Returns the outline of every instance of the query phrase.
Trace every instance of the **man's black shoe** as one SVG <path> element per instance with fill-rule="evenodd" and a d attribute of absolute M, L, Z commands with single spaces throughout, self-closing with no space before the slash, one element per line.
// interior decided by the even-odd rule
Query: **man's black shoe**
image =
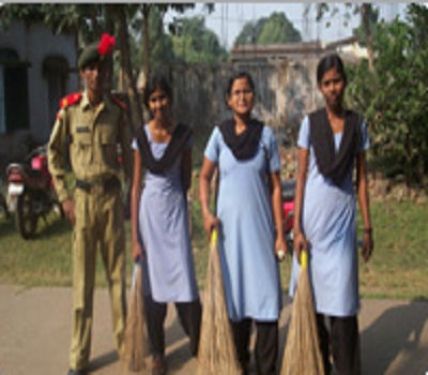
<path fill-rule="evenodd" d="M 87 371 L 83 369 L 77 370 L 69 369 L 68 374 L 66 375 L 87 375 Z"/>

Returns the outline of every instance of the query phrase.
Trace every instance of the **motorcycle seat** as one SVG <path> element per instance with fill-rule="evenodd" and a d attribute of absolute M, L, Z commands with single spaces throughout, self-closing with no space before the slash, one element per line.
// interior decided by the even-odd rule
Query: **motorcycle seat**
<path fill-rule="evenodd" d="M 42 172 L 38 170 L 28 169 L 27 168 L 26 172 L 28 176 L 29 177 L 34 179 L 41 178 L 42 176 Z"/>

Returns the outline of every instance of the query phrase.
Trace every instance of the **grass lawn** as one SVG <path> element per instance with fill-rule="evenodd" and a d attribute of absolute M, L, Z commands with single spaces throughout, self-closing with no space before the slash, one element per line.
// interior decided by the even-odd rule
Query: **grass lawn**
<path fill-rule="evenodd" d="M 372 210 L 375 245 L 375 252 L 371 261 L 367 264 L 360 263 L 360 282 L 362 297 L 420 299 L 428 299 L 428 258 L 426 254 L 428 239 L 428 203 L 418 205 L 411 202 L 394 203 L 390 202 L 372 203 Z M 71 229 L 68 223 L 54 215 L 48 218 L 48 223 L 40 227 L 37 238 L 29 241 L 22 240 L 15 229 L 13 219 L 8 220 L 0 215 L 0 284 L 18 284 L 26 286 L 71 286 L 71 259 L 70 255 Z M 194 255 L 198 281 L 203 289 L 208 250 L 206 237 L 203 233 L 199 209 L 199 205 L 195 202 L 192 211 L 192 224 Z M 282 287 L 287 289 L 290 267 L 290 258 L 281 264 Z M 101 258 L 98 256 L 97 275 L 97 285 L 105 286 L 104 276 Z M 129 258 L 128 279 L 131 272 L 131 262 Z M 126 225 L 128 234 L 130 230 L 129 221 Z M 131 251 L 127 242 L 127 255 Z"/>

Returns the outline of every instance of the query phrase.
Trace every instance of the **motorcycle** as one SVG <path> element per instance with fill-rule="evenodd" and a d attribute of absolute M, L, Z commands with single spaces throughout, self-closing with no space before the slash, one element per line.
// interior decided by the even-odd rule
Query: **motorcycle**
<path fill-rule="evenodd" d="M 6 172 L 8 184 L 8 195 L 7 199 L 8 207 L 8 211 L 15 214 L 15 220 L 16 226 L 19 232 L 24 239 L 29 239 L 34 237 L 39 219 L 42 218 L 46 221 L 47 214 L 54 210 L 63 215 L 61 206 L 58 201 L 54 190 L 51 176 L 48 170 L 47 161 L 47 153 L 46 146 L 41 146 L 32 151 L 28 156 L 24 163 L 12 163 L 8 165 Z"/>
<path fill-rule="evenodd" d="M 284 220 L 283 221 L 283 228 L 288 249 L 291 255 L 293 248 L 293 233 L 294 211 L 294 203 L 295 187 L 296 183 L 294 179 L 290 180 L 286 180 L 282 181 L 282 207 Z"/>

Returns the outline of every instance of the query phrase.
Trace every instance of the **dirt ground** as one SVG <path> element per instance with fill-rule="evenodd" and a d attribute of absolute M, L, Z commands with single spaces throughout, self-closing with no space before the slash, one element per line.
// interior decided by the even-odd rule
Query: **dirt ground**
<path fill-rule="evenodd" d="M 18 286 L 0 285 L 0 375 L 57 375 L 66 374 L 68 367 L 68 357 L 71 326 L 71 288 L 34 288 L 26 289 Z M 363 300 L 359 318 L 361 338 L 363 374 L 426 374 L 428 370 L 428 301 Z M 95 296 L 95 304 L 91 362 L 90 366 L 91 374 L 102 375 L 122 374 L 121 367 L 114 349 L 108 293 L 105 289 L 97 289 Z M 177 320 L 174 307 L 170 305 L 166 325 L 167 349 L 167 360 L 171 374 L 196 374 L 197 361 L 191 358 L 187 340 Z M 280 321 L 280 334 L 281 354 L 284 345 L 291 308 L 290 300 L 284 296 L 284 305 Z"/>

